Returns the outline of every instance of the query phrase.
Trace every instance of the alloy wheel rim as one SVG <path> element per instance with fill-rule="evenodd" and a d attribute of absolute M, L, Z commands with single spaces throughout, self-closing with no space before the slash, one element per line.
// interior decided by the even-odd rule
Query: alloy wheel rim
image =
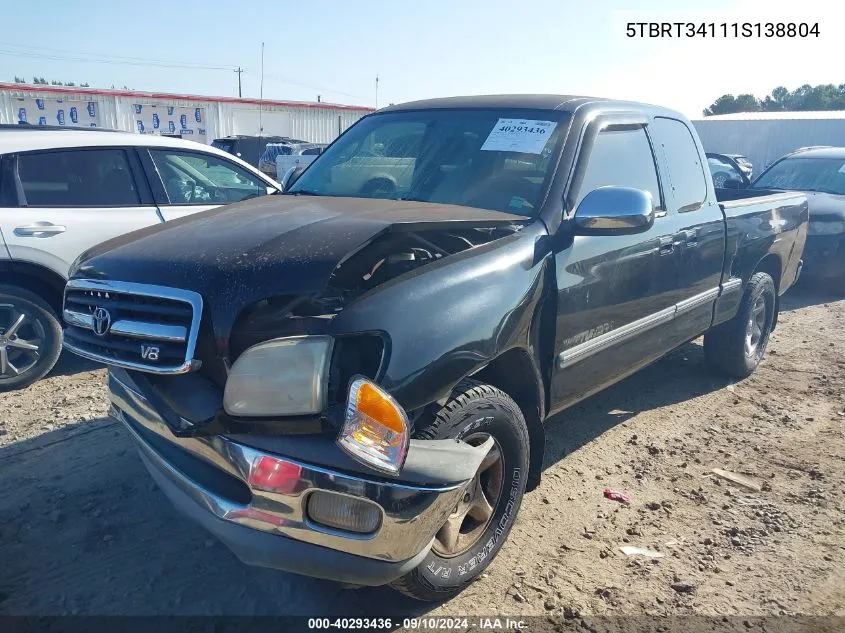
<path fill-rule="evenodd" d="M 504 479 L 504 462 L 500 445 L 494 437 L 494 445 L 482 462 L 472 481 L 468 485 L 463 496 L 436 535 L 432 548 L 440 557 L 451 558 L 464 553 L 474 546 L 485 532 L 491 521 L 502 491 Z M 486 433 L 474 433 L 463 440 L 474 447 L 483 444 L 491 436 Z"/>
<path fill-rule="evenodd" d="M 766 304 L 764 295 L 760 295 L 756 298 L 752 307 L 750 316 L 747 324 L 745 340 L 745 348 L 746 356 L 751 358 L 759 356 L 762 350 L 762 342 L 764 338 L 764 334 L 766 321 Z"/>
<path fill-rule="evenodd" d="M 9 303 L 2 303 L 0 307 L 0 381 L 6 381 L 23 375 L 32 369 L 38 362 L 40 358 L 40 352 L 46 339 L 46 331 L 43 324 L 39 319 L 29 312 Z"/>

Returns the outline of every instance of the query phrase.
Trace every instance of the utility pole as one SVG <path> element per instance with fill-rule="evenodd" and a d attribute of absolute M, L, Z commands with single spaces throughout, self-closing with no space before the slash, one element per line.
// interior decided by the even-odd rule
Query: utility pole
<path fill-rule="evenodd" d="M 239 98 L 242 98 L 241 77 L 241 76 L 244 71 L 241 67 L 238 67 L 237 69 L 232 72 L 235 72 L 238 76 L 238 90 Z"/>
<path fill-rule="evenodd" d="M 375 106 L 377 110 L 378 108 L 378 88 L 379 80 L 378 75 L 376 75 L 375 82 Z"/>

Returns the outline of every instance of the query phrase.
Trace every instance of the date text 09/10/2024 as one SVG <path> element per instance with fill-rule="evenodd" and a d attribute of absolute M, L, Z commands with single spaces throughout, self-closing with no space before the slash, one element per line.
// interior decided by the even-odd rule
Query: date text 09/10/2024
<path fill-rule="evenodd" d="M 470 628 L 489 630 L 509 630 L 522 631 L 527 630 L 527 622 L 522 619 L 514 619 L 507 617 L 472 618 L 460 617 L 420 617 L 416 618 L 404 618 L 401 622 L 403 630 L 466 630 Z M 391 630 L 399 625 L 401 621 L 387 618 L 308 618 L 308 630 L 325 630 L 336 629 L 340 630 L 379 629 Z"/>
<path fill-rule="evenodd" d="M 761 23 L 703 23 L 681 22 L 627 22 L 626 27 L 626 36 L 630 38 L 636 37 L 647 38 L 732 38 L 807 38 L 820 36 L 819 23 L 775 23 L 771 22 Z"/>

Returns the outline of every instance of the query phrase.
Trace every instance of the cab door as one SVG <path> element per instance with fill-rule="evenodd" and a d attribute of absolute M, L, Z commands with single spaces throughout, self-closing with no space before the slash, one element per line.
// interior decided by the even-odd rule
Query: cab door
<path fill-rule="evenodd" d="M 662 170 L 668 215 L 667 224 L 671 225 L 677 269 L 680 275 L 680 284 L 678 288 L 676 317 L 668 327 L 667 334 L 672 347 L 680 345 L 698 336 L 708 329 L 712 323 L 714 303 L 719 293 L 725 250 L 725 224 L 723 214 L 712 189 L 708 192 L 708 181 L 705 175 L 706 158 L 688 123 L 676 118 L 655 117 L 648 129 L 654 144 L 664 159 L 659 162 Z"/>
<path fill-rule="evenodd" d="M 101 242 L 160 222 L 155 204 L 142 176 L 141 168 L 133 149 L 107 146 L 22 152 L 4 157 L 2 207 L 0 211 L 0 228 L 11 260 L 26 261 L 42 265 L 65 277 L 72 262 L 87 249 Z"/>
<path fill-rule="evenodd" d="M 652 226 L 644 232 L 629 235 L 575 236 L 569 246 L 565 241 L 556 256 L 558 299 L 554 370 L 552 382 L 551 410 L 559 410 L 603 388 L 660 356 L 670 348 L 665 329 L 673 317 L 682 275 L 678 269 L 674 241 L 674 228 L 668 220 L 653 147 L 647 132 L 647 120 L 643 117 L 635 123 L 615 124 L 613 118 L 594 121 L 586 134 L 568 198 L 573 211 L 587 194 L 599 187 L 611 185 L 637 188 L 651 193 L 656 217 Z"/>
<path fill-rule="evenodd" d="M 166 221 L 172 220 L 227 204 L 265 195 L 277 189 L 268 182 L 234 162 L 215 154 L 200 151 L 169 148 L 152 148 L 141 150 L 142 160 L 148 172 L 162 218 Z"/>

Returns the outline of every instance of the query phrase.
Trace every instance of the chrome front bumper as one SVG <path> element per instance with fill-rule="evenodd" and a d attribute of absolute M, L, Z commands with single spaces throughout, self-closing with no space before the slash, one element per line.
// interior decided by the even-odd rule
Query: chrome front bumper
<path fill-rule="evenodd" d="M 261 543 L 287 542 L 287 560 L 291 545 L 313 546 L 346 554 L 363 563 L 390 563 L 391 569 L 383 579 L 365 584 L 388 582 L 406 570 L 408 563 L 418 563 L 428 551 L 435 536 L 463 493 L 466 482 L 440 486 L 425 486 L 365 478 L 285 458 L 299 474 L 284 493 L 266 492 L 248 487 L 249 471 L 255 460 L 265 455 L 275 456 L 236 442 L 224 436 L 177 438 L 126 372 L 111 370 L 109 377 L 111 415 L 123 423 L 136 440 L 145 463 L 157 482 L 169 484 L 165 490 L 178 507 L 203 523 L 204 514 L 217 525 L 221 522 L 237 525 L 275 538 Z M 364 535 L 341 531 L 313 523 L 306 513 L 307 496 L 317 489 L 367 499 L 381 509 L 382 521 L 374 533 Z M 165 453 L 176 447 L 193 459 L 209 464 L 249 489 L 248 500 L 235 501 L 190 478 Z M 273 564 L 270 553 L 266 556 L 241 555 L 236 544 L 228 541 L 215 526 L 205 525 L 247 562 L 356 583 L 355 574 L 301 569 L 301 565 L 285 564 L 285 559 Z M 248 533 L 240 531 L 239 541 Z M 192 508 L 181 507 L 191 502 Z"/>

